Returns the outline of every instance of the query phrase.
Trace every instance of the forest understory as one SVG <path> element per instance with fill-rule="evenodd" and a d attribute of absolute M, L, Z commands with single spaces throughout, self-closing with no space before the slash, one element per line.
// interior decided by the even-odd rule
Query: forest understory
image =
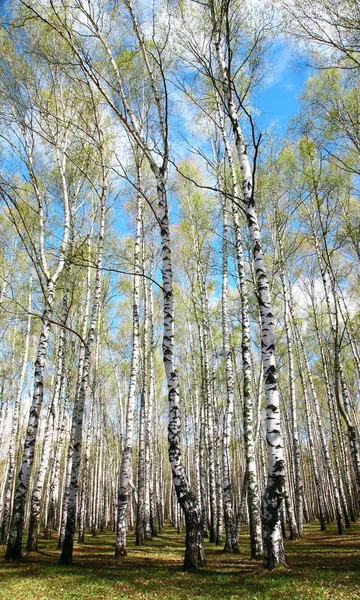
<path fill-rule="evenodd" d="M 303 538 L 295 541 L 284 540 L 289 566 L 270 572 L 263 568 L 261 561 L 249 560 L 249 527 L 244 525 L 239 541 L 239 554 L 224 553 L 221 546 L 206 542 L 206 566 L 196 572 L 184 572 L 181 565 L 184 548 L 184 534 L 178 534 L 176 528 L 166 525 L 162 534 L 140 547 L 136 547 L 134 531 L 128 534 L 128 556 L 119 560 L 114 557 L 114 534 L 109 530 L 101 532 L 94 538 L 88 531 L 85 537 L 85 544 L 75 544 L 73 565 L 65 567 L 58 565 L 59 552 L 56 539 L 46 540 L 39 538 L 39 552 L 26 554 L 21 562 L 7 563 L 2 562 L 4 548 L 0 549 L 1 600 L 25 600 L 29 599 L 46 600 L 60 599 L 73 600 L 97 599 L 118 600 L 123 599 L 202 600 L 207 598 L 226 600 L 271 600 L 276 598 L 297 600 L 308 599 L 326 599 L 347 600 L 360 598 L 360 523 L 352 524 L 342 537 L 337 536 L 336 524 L 330 524 L 327 531 L 320 533 L 318 521 L 305 525 Z"/>

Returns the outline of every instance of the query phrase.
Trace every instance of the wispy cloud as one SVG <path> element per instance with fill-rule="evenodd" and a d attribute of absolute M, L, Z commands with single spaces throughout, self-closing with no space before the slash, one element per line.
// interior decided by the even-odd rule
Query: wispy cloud
<path fill-rule="evenodd" d="M 290 49 L 281 42 L 279 42 L 274 46 L 271 58 L 270 56 L 271 65 L 264 81 L 264 85 L 266 89 L 276 86 L 288 92 L 294 92 L 297 88 L 294 78 L 295 74 L 293 64 L 293 58 Z"/>

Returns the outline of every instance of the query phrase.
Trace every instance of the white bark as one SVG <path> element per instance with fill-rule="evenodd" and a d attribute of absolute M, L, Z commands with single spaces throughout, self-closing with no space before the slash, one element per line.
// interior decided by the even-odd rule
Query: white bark
<path fill-rule="evenodd" d="M 80 506 L 79 531 L 78 540 L 79 543 L 84 543 L 85 521 L 86 502 L 88 490 L 88 480 L 89 476 L 88 469 L 89 471 L 90 448 L 91 436 L 93 425 L 94 399 L 90 404 L 85 445 L 83 462 L 82 481 L 81 497 Z"/>
<path fill-rule="evenodd" d="M 283 497 L 283 490 L 285 479 L 285 470 L 280 418 L 279 394 L 277 384 L 277 373 L 275 357 L 275 342 L 273 312 L 268 277 L 261 242 L 260 232 L 253 193 L 253 179 L 249 160 L 237 110 L 231 96 L 230 88 L 225 61 L 221 50 L 219 33 L 217 30 L 215 40 L 219 70 L 221 74 L 226 101 L 227 109 L 232 126 L 242 177 L 242 195 L 252 247 L 252 253 L 255 266 L 258 299 L 261 317 L 262 358 L 264 370 L 264 380 L 266 403 L 266 415 L 268 454 L 268 480 L 262 504 L 263 537 L 264 547 L 264 566 L 271 569 L 286 561 L 280 525 L 280 508 Z"/>
<path fill-rule="evenodd" d="M 126 544 L 128 496 L 129 483 L 131 478 L 132 466 L 133 428 L 134 430 L 133 417 L 139 368 L 140 350 L 139 341 L 139 312 L 140 290 L 140 276 L 141 270 L 140 266 L 141 244 L 142 208 L 143 201 L 140 192 L 137 197 L 137 206 L 136 229 L 134 252 L 134 271 L 133 304 L 133 337 L 130 378 L 126 410 L 126 420 L 124 444 L 121 461 L 120 478 L 118 493 L 116 537 L 116 545 L 115 556 L 123 556 L 127 555 Z M 140 175 L 140 170 L 138 173 L 138 180 Z"/>
<path fill-rule="evenodd" d="M 305 366 L 309 384 L 314 405 L 317 423 L 325 462 L 328 475 L 334 498 L 338 528 L 339 534 L 343 533 L 343 522 L 342 524 L 343 515 L 338 488 L 336 482 L 334 472 L 332 467 L 328 445 L 322 421 L 320 407 L 312 376 L 310 367 L 304 344 L 300 331 L 297 328 L 297 335 L 300 346 L 302 356 Z"/>
<path fill-rule="evenodd" d="M 59 532 L 58 549 L 62 548 L 64 541 L 67 517 L 67 511 L 72 465 L 73 453 L 74 449 L 73 444 L 75 425 L 75 406 L 72 415 L 70 438 L 67 455 L 66 471 L 61 510 L 61 515 L 59 527 Z M 84 308 L 84 312 L 82 320 L 81 337 L 84 341 L 87 332 L 90 309 L 91 293 L 91 256 L 93 229 L 94 222 L 92 223 L 88 240 L 87 246 L 88 254 L 87 252 L 88 264 L 86 282 L 86 295 Z M 76 394 L 75 397 L 78 397 L 81 386 L 85 355 L 85 344 L 80 343 L 79 358 L 77 369 Z"/>
<path fill-rule="evenodd" d="M 300 349 L 298 351 L 298 358 L 300 378 L 303 394 L 305 408 L 308 443 L 310 451 L 315 484 L 318 508 L 318 515 L 320 522 L 320 527 L 321 531 L 326 531 L 326 513 L 324 503 L 324 498 L 322 490 L 318 464 L 318 459 L 314 442 L 313 427 L 311 410 L 309 396 L 305 378 L 305 368 L 301 354 Z M 294 315 L 290 304 L 290 311 L 294 321 Z"/>
<path fill-rule="evenodd" d="M 218 100 L 218 110 L 221 130 L 226 154 L 230 169 L 233 190 L 232 211 L 234 226 L 237 264 L 239 281 L 239 288 L 241 305 L 242 341 L 244 419 L 245 446 L 247 467 L 247 477 L 250 523 L 251 556 L 255 559 L 259 559 L 263 552 L 261 524 L 259 506 L 260 506 L 255 451 L 255 431 L 254 404 L 252 380 L 251 345 L 248 299 L 242 242 L 239 218 L 239 213 L 237 205 L 240 201 L 240 195 L 230 146 L 226 132 L 222 109 Z"/>
<path fill-rule="evenodd" d="M 326 232 L 323 225 L 320 209 L 317 191 L 315 189 L 315 203 L 319 221 L 325 245 L 324 252 L 326 259 L 326 268 L 323 255 L 315 228 L 315 216 L 309 212 L 313 233 L 314 243 L 318 260 L 323 285 L 334 346 L 335 357 L 334 362 L 335 394 L 337 406 L 347 426 L 352 462 L 357 487 L 358 499 L 358 507 L 360 503 L 360 455 L 358 433 L 354 425 L 350 407 L 350 400 L 343 372 L 342 359 L 339 344 L 339 311 L 341 314 L 340 304 L 336 287 L 336 279 L 332 264 L 332 259 L 329 253 L 326 240 Z M 329 275 L 330 285 L 333 298 L 333 306 L 332 308 L 327 279 L 327 270 Z"/>
<path fill-rule="evenodd" d="M 16 489 L 8 543 L 5 558 L 10 559 L 22 558 L 22 540 L 24 521 L 24 512 L 33 464 L 38 427 L 43 398 L 44 373 L 50 330 L 50 320 L 52 315 L 56 289 L 56 284 L 63 270 L 65 262 L 65 255 L 69 240 L 71 214 L 70 209 L 65 172 L 66 163 L 67 139 L 61 140 L 59 135 L 54 138 L 58 161 L 58 166 L 62 182 L 63 224 L 63 229 L 59 252 L 59 257 L 52 274 L 47 263 L 45 248 L 45 234 L 43 198 L 38 186 L 36 174 L 34 168 L 34 149 L 33 130 L 23 123 L 23 139 L 31 185 L 38 204 L 39 250 L 40 263 L 39 268 L 42 272 L 45 281 L 44 290 L 44 309 L 42 317 L 42 326 L 35 360 L 33 397 L 30 409 L 21 467 Z"/>
<path fill-rule="evenodd" d="M 46 356 L 50 330 L 50 323 L 49 319 L 52 313 L 55 294 L 55 282 L 51 279 L 48 284 L 45 301 L 46 305 L 44 311 L 42 319 L 42 327 L 40 335 L 35 363 L 34 384 L 34 389 L 27 427 L 21 466 L 16 487 L 12 517 L 8 542 L 5 559 L 14 559 L 21 558 L 22 554 L 22 541 L 25 511 L 25 506 L 30 480 L 34 457 L 36 440 L 43 397 L 43 384 Z"/>
<path fill-rule="evenodd" d="M 223 225 L 222 262 L 223 260 L 222 275 L 222 318 L 223 340 L 223 350 L 225 362 L 225 366 L 227 393 L 227 399 L 223 423 L 222 456 L 223 491 L 224 514 L 226 538 L 224 550 L 229 551 L 234 551 L 238 550 L 237 541 L 235 535 L 235 528 L 230 473 L 230 446 L 232 422 L 234 407 L 234 378 L 230 345 L 228 310 L 228 254 L 227 243 L 228 229 L 225 200 L 223 196 L 221 198 L 222 205 Z"/>
<path fill-rule="evenodd" d="M 205 428 L 206 444 L 208 459 L 209 490 L 210 522 L 209 542 L 216 542 L 217 507 L 216 488 L 215 453 L 214 447 L 215 433 L 214 420 L 213 393 L 211 384 L 210 363 L 210 329 L 209 306 L 201 254 L 196 231 L 192 228 L 193 241 L 197 271 L 197 277 L 200 293 L 200 309 L 199 330 L 201 338 L 200 342 L 202 353 L 202 379 L 204 403 Z"/>
<path fill-rule="evenodd" d="M 203 542 L 203 527 L 200 508 L 191 490 L 186 476 L 180 449 L 180 431 L 181 427 L 180 410 L 179 384 L 174 359 L 174 315 L 173 280 L 170 232 L 165 183 L 164 178 L 159 174 L 157 181 L 157 188 L 159 204 L 158 214 L 161 233 L 162 255 L 163 301 L 164 318 L 163 358 L 168 387 L 169 417 L 168 431 L 169 457 L 174 484 L 178 500 L 185 514 L 186 526 L 186 545 L 184 565 L 184 569 L 202 566 L 205 562 Z"/>
<path fill-rule="evenodd" d="M 10 523 L 11 507 L 11 503 L 16 464 L 15 465 L 16 444 L 16 440 L 19 424 L 19 420 L 21 404 L 21 398 L 25 377 L 28 358 L 31 327 L 31 314 L 32 292 L 32 279 L 30 276 L 30 288 L 28 302 L 28 316 L 24 344 L 24 350 L 20 373 L 17 385 L 17 391 L 14 404 L 14 409 L 13 413 L 8 452 L 8 469 L 4 491 L 3 500 L 3 506 L 1 534 L 1 538 L 0 543 L 5 544 L 7 541 Z"/>
<path fill-rule="evenodd" d="M 196 496 L 197 501 L 201 507 L 201 495 L 200 472 L 200 460 L 199 456 L 200 434 L 200 422 L 199 399 L 199 391 L 197 381 L 197 374 L 193 336 L 190 322 L 187 319 L 187 326 L 189 338 L 189 352 L 191 359 L 191 369 L 193 376 L 193 381 L 188 384 L 192 387 L 191 399 L 192 397 L 191 406 L 193 426 L 194 444 L 194 454 L 193 458 L 194 464 L 194 473 Z"/>
<path fill-rule="evenodd" d="M 301 474 L 299 433 L 297 415 L 297 402 L 295 388 L 295 382 L 292 333 L 290 325 L 289 314 L 289 298 L 287 282 L 285 278 L 283 245 L 277 221 L 276 223 L 277 239 L 278 242 L 280 278 L 282 283 L 284 307 L 284 321 L 287 345 L 290 401 L 292 422 L 292 436 L 295 483 L 295 507 L 298 536 L 303 537 L 303 484 Z"/>
<path fill-rule="evenodd" d="M 73 451 L 71 477 L 67 510 L 67 518 L 64 542 L 60 559 L 60 563 L 64 564 L 68 564 L 72 562 L 72 556 L 76 519 L 76 506 L 78 490 L 78 483 L 81 458 L 83 416 L 93 348 L 95 339 L 98 316 L 100 310 L 102 270 L 102 265 L 104 246 L 106 195 L 107 191 L 105 166 L 102 166 L 102 172 L 99 226 L 97 253 L 95 271 L 95 283 L 89 331 L 86 339 L 81 383 L 75 403 L 74 411 L 75 423 L 73 435 Z"/>
<path fill-rule="evenodd" d="M 147 300 L 146 305 L 146 317 L 148 321 L 148 343 L 149 341 L 148 356 L 149 364 L 148 369 L 149 379 L 146 410 L 145 411 L 145 458 L 144 473 L 145 479 L 144 484 L 145 488 L 144 507 L 144 539 L 151 539 L 153 527 L 152 526 L 153 519 L 151 518 L 153 511 L 151 504 L 153 496 L 153 442 L 152 438 L 153 424 L 153 408 L 155 392 L 154 354 L 154 347 L 153 307 L 152 287 L 150 279 L 145 290 Z"/>
<path fill-rule="evenodd" d="M 69 285 L 71 266 L 67 263 L 66 277 L 60 328 L 57 365 L 54 390 L 53 391 L 46 424 L 39 467 L 31 498 L 30 513 L 30 520 L 27 545 L 26 550 L 32 551 L 37 549 L 37 537 L 40 520 L 40 513 L 43 488 L 48 467 L 52 445 L 56 415 L 59 409 L 59 404 L 62 390 L 64 374 L 65 332 L 65 328 L 68 311 L 68 303 Z"/>

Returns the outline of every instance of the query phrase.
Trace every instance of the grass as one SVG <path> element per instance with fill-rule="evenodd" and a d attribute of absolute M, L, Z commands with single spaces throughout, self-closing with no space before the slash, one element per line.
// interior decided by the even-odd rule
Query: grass
<path fill-rule="evenodd" d="M 220 547 L 206 543 L 207 566 L 197 573 L 186 573 L 182 571 L 185 538 L 168 525 L 161 536 L 145 543 L 144 547 L 135 547 L 133 532 L 128 535 L 128 556 L 118 561 L 114 558 L 114 536 L 109 530 L 94 537 L 87 535 L 84 544 L 75 546 L 73 566 L 58 566 L 59 552 L 56 547 L 56 540 L 40 540 L 38 553 L 28 553 L 20 563 L 8 563 L 3 560 L 5 548 L 0 547 L 0 600 L 112 600 L 135 599 L 186 600 L 275 600 L 332 599 L 341 600 L 360 599 L 360 524 L 355 524 L 341 537 L 337 535 L 335 525 L 329 525 L 327 532 L 320 532 L 317 523 L 306 525 L 304 538 L 295 542 L 285 541 L 289 566 L 272 572 L 265 571 L 260 562 L 249 560 L 249 544 L 248 529 L 244 526 L 240 541 L 240 551 L 239 555 L 223 554 Z"/>

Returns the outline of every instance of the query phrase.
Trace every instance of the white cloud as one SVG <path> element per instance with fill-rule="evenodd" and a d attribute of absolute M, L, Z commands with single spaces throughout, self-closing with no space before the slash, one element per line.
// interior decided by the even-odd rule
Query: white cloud
<path fill-rule="evenodd" d="M 281 42 L 275 45 L 273 52 L 273 59 L 271 68 L 264 81 L 265 86 L 270 87 L 281 83 L 284 85 L 291 85 L 291 82 L 287 81 L 284 81 L 285 75 L 290 66 L 290 61 L 289 50 Z"/>

